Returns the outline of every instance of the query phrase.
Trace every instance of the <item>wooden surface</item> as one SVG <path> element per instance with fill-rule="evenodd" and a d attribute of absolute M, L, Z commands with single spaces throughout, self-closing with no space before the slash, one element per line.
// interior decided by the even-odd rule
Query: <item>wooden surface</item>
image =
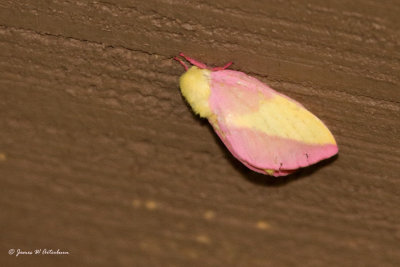
<path fill-rule="evenodd" d="M 0 0 L 0 171 L 1 186 L 0 241 L 0 266 L 341 266 L 400 266 L 400 149 L 400 1 L 388 1 L 271 1 L 248 3 L 241 1 L 176 1 L 172 0 L 124 1 Z M 286 178 L 270 178 L 249 171 L 230 155 L 205 121 L 195 117 L 180 95 L 177 80 L 184 69 L 171 59 L 181 51 L 214 66 L 234 60 L 233 69 L 248 73 L 302 103 L 326 123 L 337 139 L 340 150 L 339 157 Z M 10 249 L 28 251 L 43 249 L 66 251 L 70 255 L 7 255 Z"/>

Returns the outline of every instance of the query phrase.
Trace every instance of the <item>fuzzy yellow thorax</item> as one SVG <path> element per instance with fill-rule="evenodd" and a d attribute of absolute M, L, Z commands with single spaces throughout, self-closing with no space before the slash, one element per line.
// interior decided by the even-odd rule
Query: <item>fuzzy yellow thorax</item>
<path fill-rule="evenodd" d="M 180 77 L 180 86 L 182 94 L 190 105 L 195 113 L 200 115 L 200 117 L 209 118 L 212 114 L 209 104 L 209 98 L 211 93 L 210 86 L 210 75 L 211 71 L 206 69 L 200 69 L 196 66 L 192 66 L 191 68 Z"/>

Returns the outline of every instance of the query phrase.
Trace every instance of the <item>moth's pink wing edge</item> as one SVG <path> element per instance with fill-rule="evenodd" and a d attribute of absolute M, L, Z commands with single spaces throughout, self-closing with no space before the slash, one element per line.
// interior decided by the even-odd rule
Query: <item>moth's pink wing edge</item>
<path fill-rule="evenodd" d="M 286 140 L 283 138 L 278 138 L 283 140 L 277 142 L 273 140 L 277 147 L 268 147 L 268 143 L 262 143 L 271 138 L 261 132 L 254 134 L 261 135 L 261 138 L 255 138 L 252 140 L 256 140 L 255 146 L 251 147 L 243 140 L 242 136 L 239 136 L 234 132 L 233 136 L 229 136 L 231 132 L 226 130 L 222 133 L 217 129 L 225 128 L 220 123 L 217 127 L 211 123 L 215 131 L 232 155 L 249 168 L 254 171 L 264 174 L 266 174 L 266 170 L 274 170 L 273 176 L 285 176 L 290 174 L 300 168 L 309 166 L 322 160 L 330 158 L 338 153 L 338 149 L 336 145 L 311 145 L 305 144 L 291 140 Z M 283 150 L 281 143 L 290 142 L 288 146 L 299 152 L 294 154 L 287 160 L 282 160 L 283 165 L 279 164 L 282 162 L 273 162 L 274 152 L 280 149 Z M 254 148 L 265 147 L 265 154 L 264 152 L 261 159 L 250 159 L 248 155 L 252 156 L 256 155 L 259 149 L 253 149 Z M 243 131 L 250 131 L 247 129 L 243 129 Z M 242 143 L 243 144 L 238 144 L 237 140 Z M 292 161 L 292 164 L 287 163 Z M 236 140 L 233 143 L 232 140 Z M 304 153 L 303 151 L 308 151 Z"/>
<path fill-rule="evenodd" d="M 266 174 L 266 170 L 265 169 L 261 169 L 255 166 L 253 166 L 247 162 L 241 159 L 235 152 L 229 144 L 225 139 L 213 125 L 213 127 L 215 132 L 216 132 L 220 139 L 224 144 L 233 156 L 248 168 L 254 171 L 265 175 Z M 290 174 L 294 173 L 297 169 L 290 170 L 284 169 L 277 169 L 279 170 L 274 170 L 273 176 L 277 177 L 290 175 Z"/>

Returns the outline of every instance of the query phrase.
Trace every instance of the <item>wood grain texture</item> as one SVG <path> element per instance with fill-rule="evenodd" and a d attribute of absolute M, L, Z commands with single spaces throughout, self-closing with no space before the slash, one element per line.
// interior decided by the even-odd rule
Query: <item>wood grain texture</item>
<path fill-rule="evenodd" d="M 125 1 L 1 0 L 0 5 L 0 149 L 1 208 L 0 219 L 0 266 L 328 266 L 400 266 L 400 90 L 400 5 L 398 1 L 306 1 L 271 1 L 248 3 L 241 1 L 179 1 L 171 0 Z M 209 64 L 220 65 L 232 60 L 234 69 L 249 73 L 302 103 L 326 123 L 338 140 L 339 157 L 286 178 L 271 178 L 249 171 L 230 155 L 205 121 L 194 116 L 179 94 L 178 79 L 183 69 L 171 58 L 181 51 Z M 48 249 L 69 251 L 70 255 L 8 255 L 8 249 Z"/>

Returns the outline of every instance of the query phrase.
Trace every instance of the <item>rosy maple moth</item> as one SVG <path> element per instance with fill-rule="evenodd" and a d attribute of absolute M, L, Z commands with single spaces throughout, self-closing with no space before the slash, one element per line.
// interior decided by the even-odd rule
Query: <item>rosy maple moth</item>
<path fill-rule="evenodd" d="M 259 173 L 275 176 L 284 176 L 292 173 L 301 167 L 305 167 L 331 157 L 338 153 L 338 149 L 335 139 L 323 122 L 296 101 L 272 89 L 262 82 L 239 71 L 225 70 L 232 64 L 231 62 L 222 67 L 211 68 L 181 53 L 179 54 L 192 64 L 190 68 L 179 58 L 175 57 L 185 68 L 186 72 L 180 77 L 180 84 L 181 92 L 196 114 L 203 118 L 207 118 L 217 134 L 230 152 L 247 167 Z"/>

